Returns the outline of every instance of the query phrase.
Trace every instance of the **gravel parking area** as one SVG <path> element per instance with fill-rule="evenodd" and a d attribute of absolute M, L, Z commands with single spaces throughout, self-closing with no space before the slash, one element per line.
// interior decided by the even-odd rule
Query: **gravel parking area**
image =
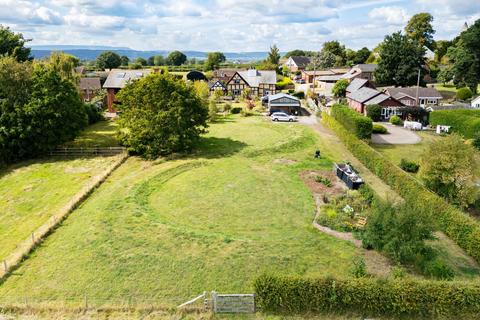
<path fill-rule="evenodd" d="M 389 133 L 387 134 L 372 134 L 372 143 L 377 144 L 416 144 L 420 142 L 421 138 L 413 131 L 397 126 L 387 123 L 379 123 L 387 128 Z"/>

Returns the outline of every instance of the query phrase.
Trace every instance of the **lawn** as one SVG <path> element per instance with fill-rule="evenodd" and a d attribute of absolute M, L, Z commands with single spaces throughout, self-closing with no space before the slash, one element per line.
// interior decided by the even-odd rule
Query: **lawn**
<path fill-rule="evenodd" d="M 36 299 L 83 299 L 85 294 L 92 303 L 104 300 L 119 301 L 152 299 L 156 302 L 173 306 L 197 295 L 205 290 L 229 293 L 253 292 L 252 280 L 265 271 L 308 276 L 333 275 L 337 276 L 348 275 L 353 256 L 362 254 L 349 243 L 320 233 L 312 227 L 315 205 L 311 194 L 299 177 L 299 172 L 306 169 L 332 169 L 330 159 L 315 160 L 312 153 L 322 145 L 318 135 L 310 128 L 296 124 L 273 124 L 261 117 L 242 118 L 234 116 L 212 125 L 194 155 L 173 160 L 149 162 L 132 157 L 123 165 L 32 254 L 0 287 L 0 301 L 21 299 L 27 295 L 32 302 Z"/>
<path fill-rule="evenodd" d="M 64 146 L 69 147 L 89 148 L 94 147 L 118 147 L 119 144 L 116 138 L 116 130 L 118 125 L 113 121 L 109 121 L 101 121 L 89 126 L 73 141 L 65 144 Z"/>
<path fill-rule="evenodd" d="M 27 161 L 7 167 L 0 171 L 0 261 L 13 251 L 20 242 L 29 237 L 30 234 L 48 220 L 54 213 L 67 204 L 70 198 L 95 176 L 103 171 L 109 164 L 113 163 L 114 158 L 110 157 L 70 159 L 51 158 Z"/>

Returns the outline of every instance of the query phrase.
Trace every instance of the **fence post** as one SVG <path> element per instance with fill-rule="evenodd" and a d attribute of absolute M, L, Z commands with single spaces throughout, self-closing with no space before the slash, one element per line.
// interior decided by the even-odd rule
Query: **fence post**
<path fill-rule="evenodd" d="M 5 273 L 6 273 L 8 269 L 6 260 L 3 260 L 3 264 Z"/>
<path fill-rule="evenodd" d="M 35 245 L 35 241 L 34 234 L 32 231 L 31 237 L 33 245 L 34 243 Z"/>
<path fill-rule="evenodd" d="M 214 291 L 213 290 L 211 294 L 212 296 L 213 308 L 213 312 L 216 313 L 217 313 L 217 293 Z"/>
<path fill-rule="evenodd" d="M 84 306 L 85 310 L 88 310 L 88 298 L 86 292 L 84 295 Z"/>

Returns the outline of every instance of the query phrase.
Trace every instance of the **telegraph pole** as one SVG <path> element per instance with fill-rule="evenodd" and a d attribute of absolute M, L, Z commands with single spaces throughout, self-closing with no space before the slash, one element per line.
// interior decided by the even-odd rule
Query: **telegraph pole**
<path fill-rule="evenodd" d="M 416 105 L 417 107 L 421 106 L 419 104 L 419 89 L 420 79 L 421 71 L 419 68 L 418 73 L 417 81 L 416 96 Z"/>

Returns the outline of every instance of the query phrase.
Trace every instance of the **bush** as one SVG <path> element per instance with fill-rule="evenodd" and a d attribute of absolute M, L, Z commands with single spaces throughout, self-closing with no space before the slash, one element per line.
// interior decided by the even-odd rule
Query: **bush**
<path fill-rule="evenodd" d="M 430 277 L 435 278 L 441 280 L 452 280 L 454 277 L 454 272 L 451 267 L 447 265 L 442 261 L 438 259 L 434 259 L 432 260 L 428 260 L 421 263 L 421 269 L 422 273 Z"/>
<path fill-rule="evenodd" d="M 400 166 L 400 168 L 407 172 L 414 173 L 418 172 L 420 165 L 412 161 L 409 161 L 405 159 L 401 159 Z"/>
<path fill-rule="evenodd" d="M 335 104 L 332 108 L 332 114 L 333 118 L 340 122 L 346 129 L 354 133 L 358 138 L 363 139 L 370 139 L 373 127 L 372 120 L 366 117 L 351 109 L 347 106 L 339 104 Z"/>
<path fill-rule="evenodd" d="M 214 122 L 217 120 L 217 116 L 218 110 L 217 105 L 215 101 L 211 100 L 209 103 L 208 117 L 210 122 Z"/>
<path fill-rule="evenodd" d="M 244 110 L 240 107 L 232 107 L 230 111 L 231 114 L 238 114 L 242 112 L 240 111 Z"/>
<path fill-rule="evenodd" d="M 255 113 L 251 111 L 246 109 L 242 109 L 240 113 L 243 117 L 247 117 L 255 115 L 253 114 Z"/>
<path fill-rule="evenodd" d="M 277 90 L 281 90 L 294 87 L 293 81 L 288 77 L 283 77 L 283 79 L 282 80 L 277 82 L 276 85 Z"/>
<path fill-rule="evenodd" d="M 385 316 L 403 317 L 408 319 L 439 318 L 464 319 L 468 316 L 474 318 L 480 313 L 480 284 L 475 282 L 453 282 L 404 279 L 398 279 L 388 280 L 364 277 L 360 278 L 340 278 L 324 277 L 312 279 L 307 279 L 298 277 L 263 275 L 255 279 L 254 286 L 258 307 L 264 312 L 299 313 L 355 313 L 370 317 Z"/>
<path fill-rule="evenodd" d="M 226 112 L 230 112 L 231 108 L 232 110 L 232 105 L 229 103 L 225 103 L 223 107 L 223 111 Z"/>
<path fill-rule="evenodd" d="M 299 99 L 305 99 L 305 93 L 302 91 L 297 91 L 299 92 L 293 92 L 295 93 L 291 94 Z"/>
<path fill-rule="evenodd" d="M 335 97 L 345 97 L 346 93 L 346 90 L 349 85 L 349 81 L 346 79 L 341 79 L 336 82 L 332 89 L 332 93 L 333 93 Z"/>
<path fill-rule="evenodd" d="M 478 262 L 480 262 L 480 225 L 477 221 L 465 214 L 460 210 L 449 204 L 443 199 L 430 191 L 417 180 L 406 173 L 375 150 L 366 143 L 360 140 L 347 130 L 328 114 L 322 113 L 322 121 L 336 133 L 340 139 L 351 152 L 358 159 L 370 170 L 379 177 L 408 202 L 414 206 L 417 214 L 434 215 L 437 219 L 443 232 L 453 240 Z"/>
<path fill-rule="evenodd" d="M 85 106 L 85 110 L 87 114 L 88 118 L 88 122 L 90 125 L 98 122 L 104 120 L 103 112 L 102 108 L 95 104 L 90 104 L 88 103 L 83 106 Z"/>
<path fill-rule="evenodd" d="M 478 150 L 480 150 L 480 132 L 479 132 L 475 134 L 473 138 L 472 145 L 474 147 Z"/>
<path fill-rule="evenodd" d="M 324 185 L 327 187 L 332 187 L 333 185 L 331 181 L 330 180 L 330 179 L 320 176 L 316 176 L 315 179 L 315 181 Z"/>
<path fill-rule="evenodd" d="M 376 121 L 376 122 L 381 120 L 381 113 L 382 107 L 379 105 L 368 105 L 366 109 L 367 109 L 367 116 L 373 120 L 371 121 Z"/>
<path fill-rule="evenodd" d="M 402 125 L 402 121 L 400 117 L 396 115 L 394 115 L 390 118 L 389 122 L 394 125 Z"/>
<path fill-rule="evenodd" d="M 457 90 L 456 94 L 456 98 L 459 100 L 463 100 L 464 101 L 472 98 L 473 94 L 469 87 L 465 87 Z"/>
<path fill-rule="evenodd" d="M 444 125 L 451 126 L 451 131 L 459 133 L 467 139 L 473 138 L 476 133 L 480 132 L 480 110 L 460 109 L 455 110 L 442 110 L 431 112 L 429 121 L 432 126 L 440 125 Z"/>
<path fill-rule="evenodd" d="M 356 278 L 360 278 L 368 276 L 365 260 L 361 257 L 355 256 L 352 262 L 352 265 L 349 271 L 352 276 Z"/>
<path fill-rule="evenodd" d="M 379 134 L 384 134 L 388 133 L 388 132 L 387 128 L 381 125 L 377 124 L 373 124 L 372 131 L 372 133 Z"/>

